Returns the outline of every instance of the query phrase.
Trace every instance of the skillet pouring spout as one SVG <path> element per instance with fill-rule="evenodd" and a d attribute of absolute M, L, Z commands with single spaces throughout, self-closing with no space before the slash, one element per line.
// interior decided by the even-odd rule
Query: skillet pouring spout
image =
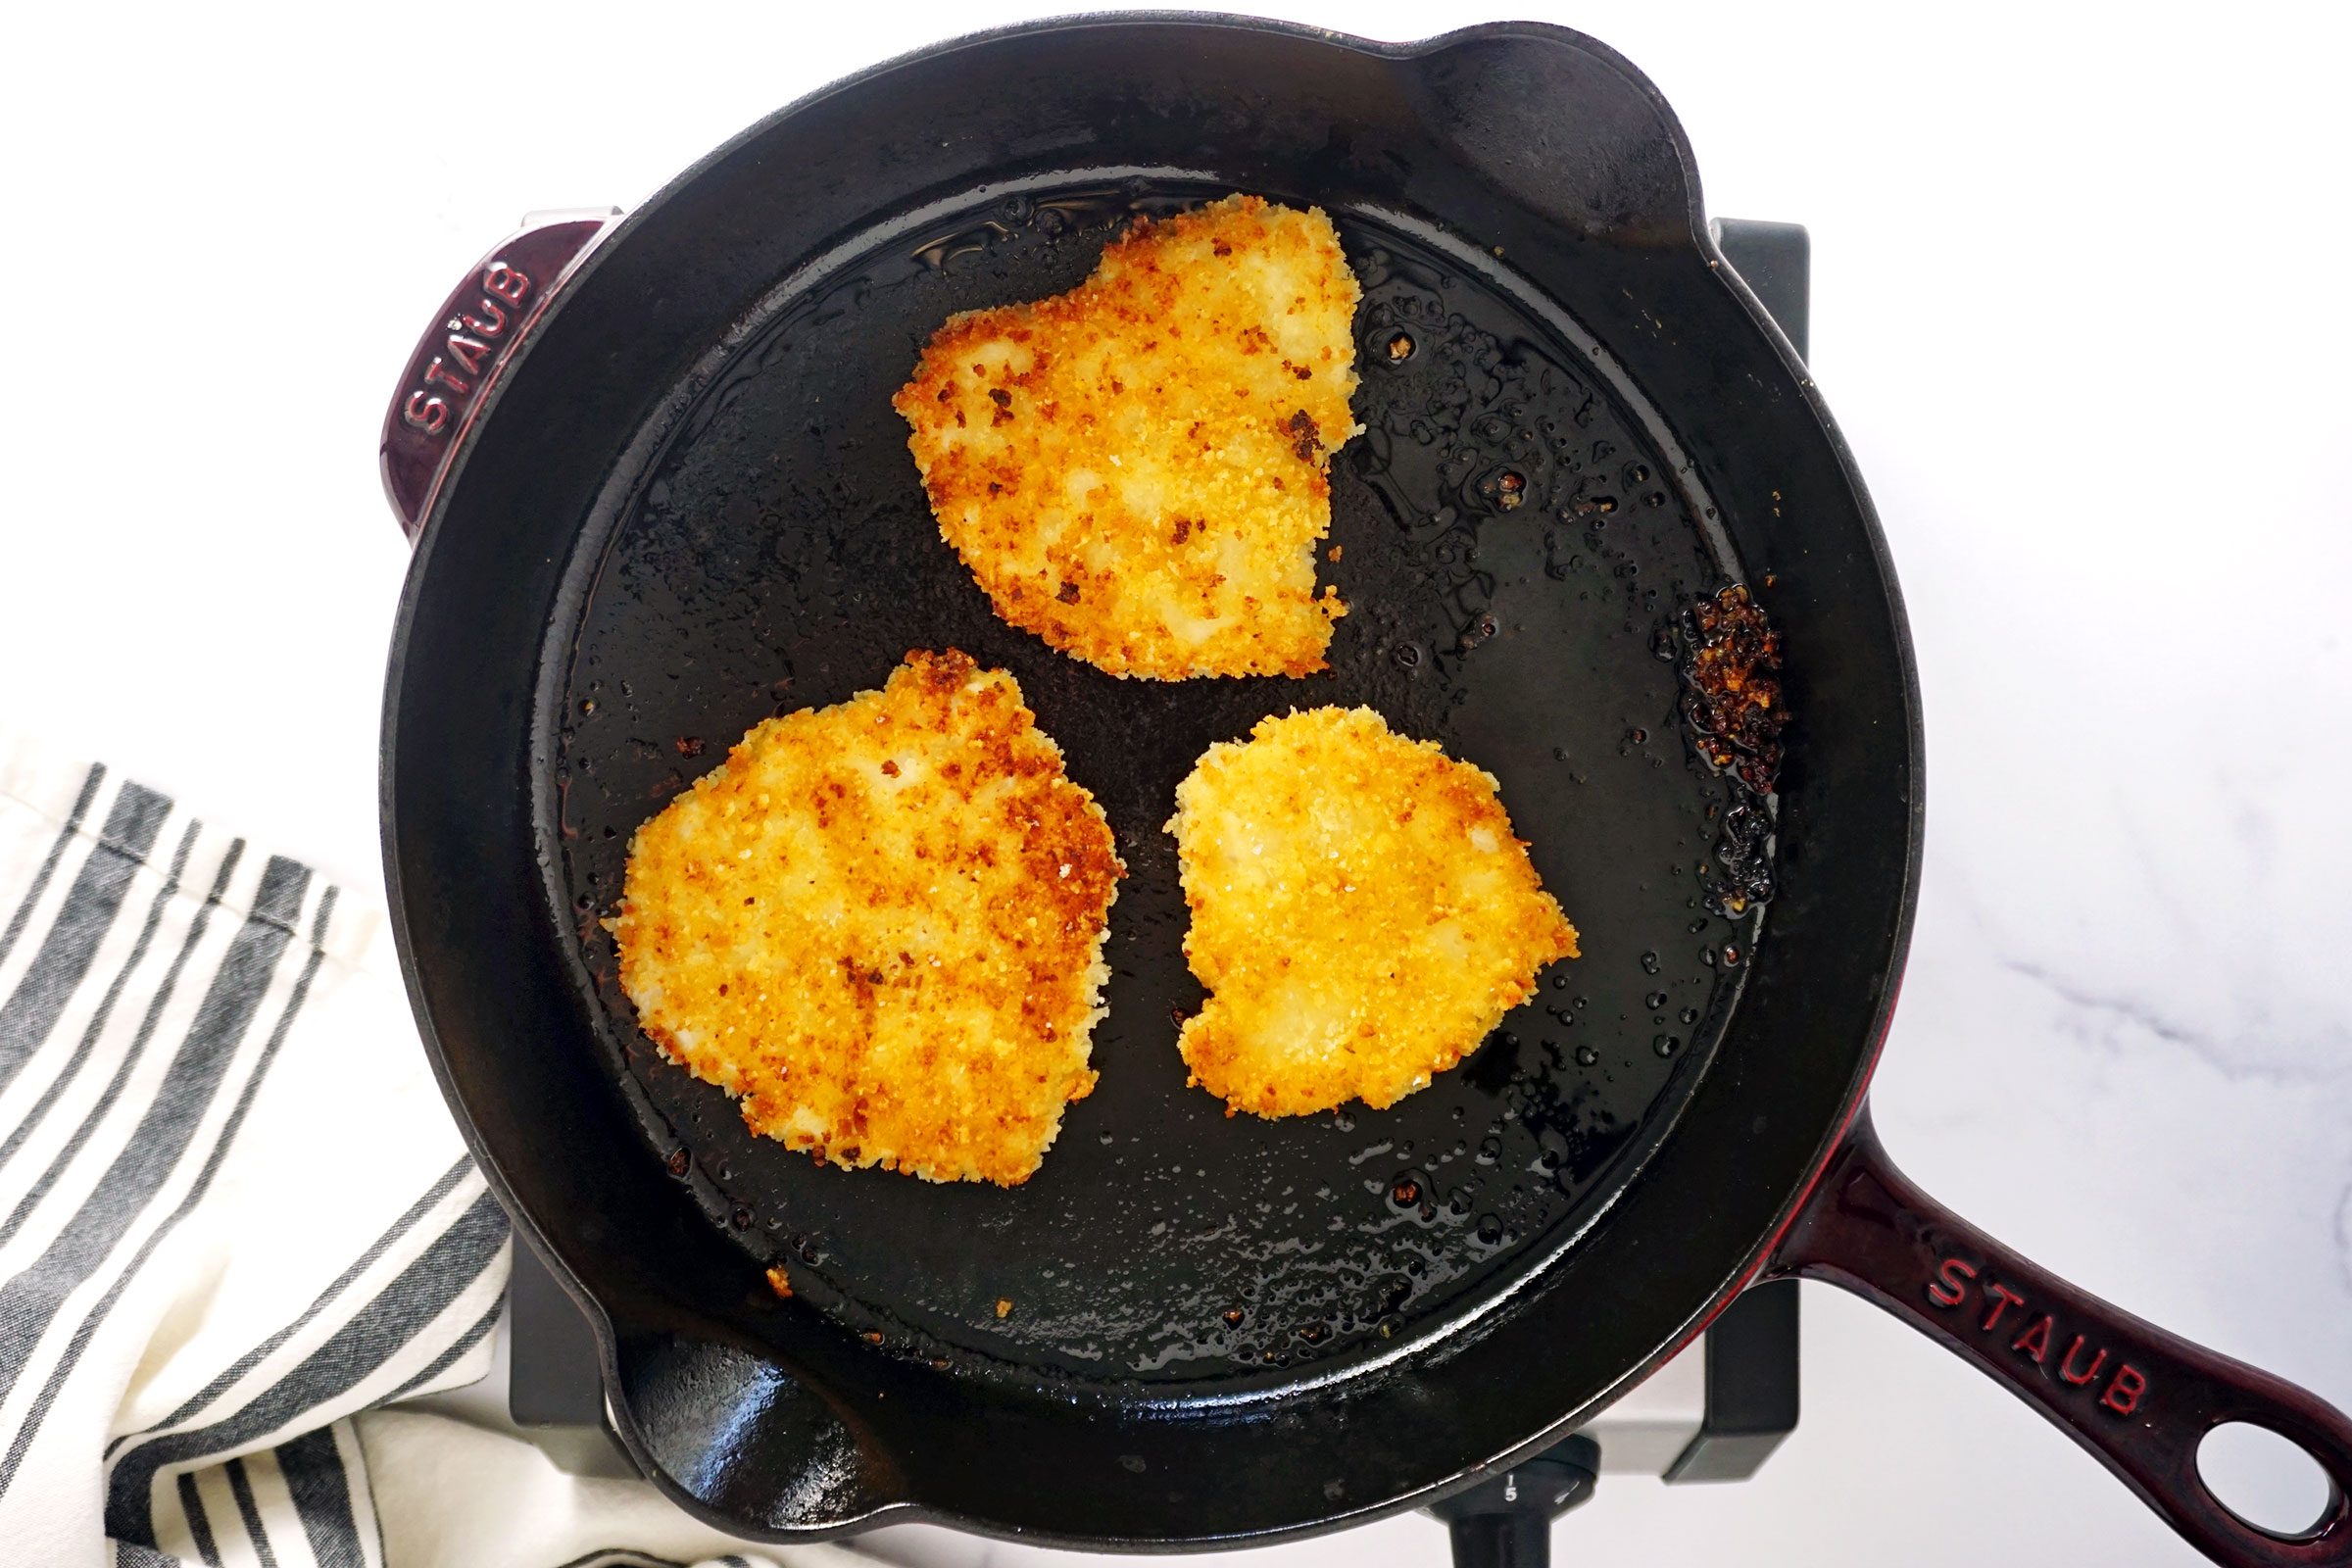
<path fill-rule="evenodd" d="M 2229 1568 L 2309 1568 L 2352 1564 L 2352 1420 L 2322 1399 L 2268 1373 L 2180 1339 L 2068 1283 L 1980 1231 L 1924 1193 L 1890 1162 L 1864 1107 L 1775 1251 L 1768 1272 L 1827 1280 L 1871 1299 L 2006 1387 L 2087 1449 L 2200 1551 Z M 2230 1510 L 2201 1480 L 2195 1455 L 2206 1433 L 2231 1422 L 2259 1426 L 2293 1443 L 2316 1460 L 2329 1481 L 2323 1517 L 2298 1534 L 2282 1535 L 2256 1526 Z"/>

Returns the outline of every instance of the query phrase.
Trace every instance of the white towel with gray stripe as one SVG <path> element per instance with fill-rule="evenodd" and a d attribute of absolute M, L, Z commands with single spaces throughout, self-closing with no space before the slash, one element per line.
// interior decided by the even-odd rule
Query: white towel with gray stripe
<path fill-rule="evenodd" d="M 251 1565 L 268 1568 L 556 1568 L 560 1563 L 776 1562 L 693 1523 L 640 1483 L 569 1478 L 513 1434 L 390 1404 L 478 1379 L 487 1370 L 507 1274 L 508 1225 L 458 1138 L 418 1047 L 376 908 L 299 864 L 193 817 L 165 794 L 94 766 L 64 763 L 0 731 L 0 1563 L 45 1567 Z"/>

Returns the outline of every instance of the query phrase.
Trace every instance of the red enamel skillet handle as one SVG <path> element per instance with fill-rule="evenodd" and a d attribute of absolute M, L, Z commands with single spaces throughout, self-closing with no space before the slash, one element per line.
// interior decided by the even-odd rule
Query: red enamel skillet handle
<path fill-rule="evenodd" d="M 580 260 L 619 216 L 618 209 L 528 215 L 519 229 L 487 254 L 449 297 L 413 354 L 386 417 L 381 442 L 381 469 L 387 497 L 406 534 L 415 541 L 461 437 L 514 350 Z"/>
<path fill-rule="evenodd" d="M 2188 1343 L 2068 1284 L 1997 1243 L 1928 1197 L 1889 1162 L 1864 1109 L 1774 1254 L 1770 1272 L 1823 1279 L 1864 1295 L 2006 1386 L 2091 1452 L 2200 1551 L 2229 1568 L 2326 1568 L 2352 1564 L 2352 1421 L 2325 1401 L 2265 1372 Z M 2195 1465 L 2198 1446 L 2209 1430 L 2235 1421 L 2262 1427 L 2289 1440 L 2318 1461 L 2330 1480 L 2328 1507 L 2321 1520 L 2299 1535 L 2278 1536 L 2238 1518 L 2204 1484 Z"/>

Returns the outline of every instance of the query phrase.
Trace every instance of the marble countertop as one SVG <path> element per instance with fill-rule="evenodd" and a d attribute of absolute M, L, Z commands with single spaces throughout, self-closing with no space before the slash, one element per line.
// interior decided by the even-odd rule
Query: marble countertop
<path fill-rule="evenodd" d="M 2352 26 L 2236 8 L 2198 27 L 2113 29 L 2061 6 L 1951 23 L 1894 7 L 1841 14 L 1597 1 L 1525 6 L 1609 40 L 1654 76 L 1688 123 L 1715 214 L 1804 221 L 1814 236 L 1813 368 L 1876 495 L 1912 614 L 1929 726 L 1929 851 L 1909 978 L 1874 1099 L 1886 1143 L 1915 1176 L 1980 1223 L 2093 1291 L 2352 1407 L 2352 842 L 2342 805 L 2351 762 L 2352 321 L 2331 270 L 2352 245 L 2352 210 L 2331 196 L 2352 122 L 2336 72 Z M 441 290 L 524 209 L 634 201 L 742 124 L 840 73 L 937 35 L 1044 9 L 974 2 L 952 8 L 878 5 L 827 20 L 761 6 L 579 11 L 521 71 L 453 70 L 442 34 L 344 36 L 325 13 L 158 19 L 122 38 L 34 37 L 0 104 L 18 239 L 0 258 L 13 316 L 2 434 L 13 487 L 0 561 L 0 705 L 18 722 L 166 783 L 219 818 L 258 824 L 354 885 L 376 887 L 373 752 L 384 643 L 407 554 L 375 489 L 373 441 L 390 383 Z M 1615 1479 L 1557 1534 L 1585 1561 L 1902 1562 L 1911 1568 L 2009 1559 L 2137 1568 L 2193 1560 L 2119 1485 L 2007 1396 L 1860 1301 L 1807 1287 L 1803 1424 L 1753 1482 L 1700 1490 Z M 1251 1557 L 1253 1568 L 1434 1560 L 1443 1533 L 1415 1517 Z M 1366 1 L 1277 8 L 1374 36 L 1428 32 L 1428 9 Z M 930 1537 L 902 1546 L 926 1563 L 983 1564 L 983 1544 Z M 33 74 L 30 58 L 101 59 L 102 67 Z"/>

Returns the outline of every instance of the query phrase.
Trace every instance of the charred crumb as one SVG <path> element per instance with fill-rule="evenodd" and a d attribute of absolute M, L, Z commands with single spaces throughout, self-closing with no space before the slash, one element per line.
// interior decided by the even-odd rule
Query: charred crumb
<path fill-rule="evenodd" d="M 1679 668 L 1685 690 L 1684 712 L 1702 758 L 1735 780 L 1735 799 L 1722 817 L 1710 860 L 1699 868 L 1711 902 L 1721 913 L 1739 918 L 1773 894 L 1774 797 L 1783 751 L 1781 733 L 1789 717 L 1777 676 L 1782 661 L 1781 638 L 1744 585 L 1736 584 L 1696 603 L 1686 612 Z"/>
<path fill-rule="evenodd" d="M 1781 666 L 1781 638 L 1743 584 L 1735 584 L 1693 605 L 1686 614 L 1685 649 L 1680 670 L 1686 690 L 1685 712 L 1699 738 L 1700 751 L 1717 769 L 1731 772 L 1760 796 L 1774 793 L 1782 754 L 1781 731 L 1788 719 L 1776 675 Z"/>
<path fill-rule="evenodd" d="M 1293 438 L 1293 452 L 1302 462 L 1313 463 L 1319 458 L 1322 448 L 1318 426 L 1305 410 L 1301 409 L 1295 412 L 1283 427 Z"/>
<path fill-rule="evenodd" d="M 1713 863 L 1705 869 L 1709 897 L 1719 911 L 1736 918 L 1769 900 L 1773 893 L 1772 845 L 1773 821 L 1763 803 L 1750 800 L 1735 806 L 1725 813 L 1713 850 Z"/>

